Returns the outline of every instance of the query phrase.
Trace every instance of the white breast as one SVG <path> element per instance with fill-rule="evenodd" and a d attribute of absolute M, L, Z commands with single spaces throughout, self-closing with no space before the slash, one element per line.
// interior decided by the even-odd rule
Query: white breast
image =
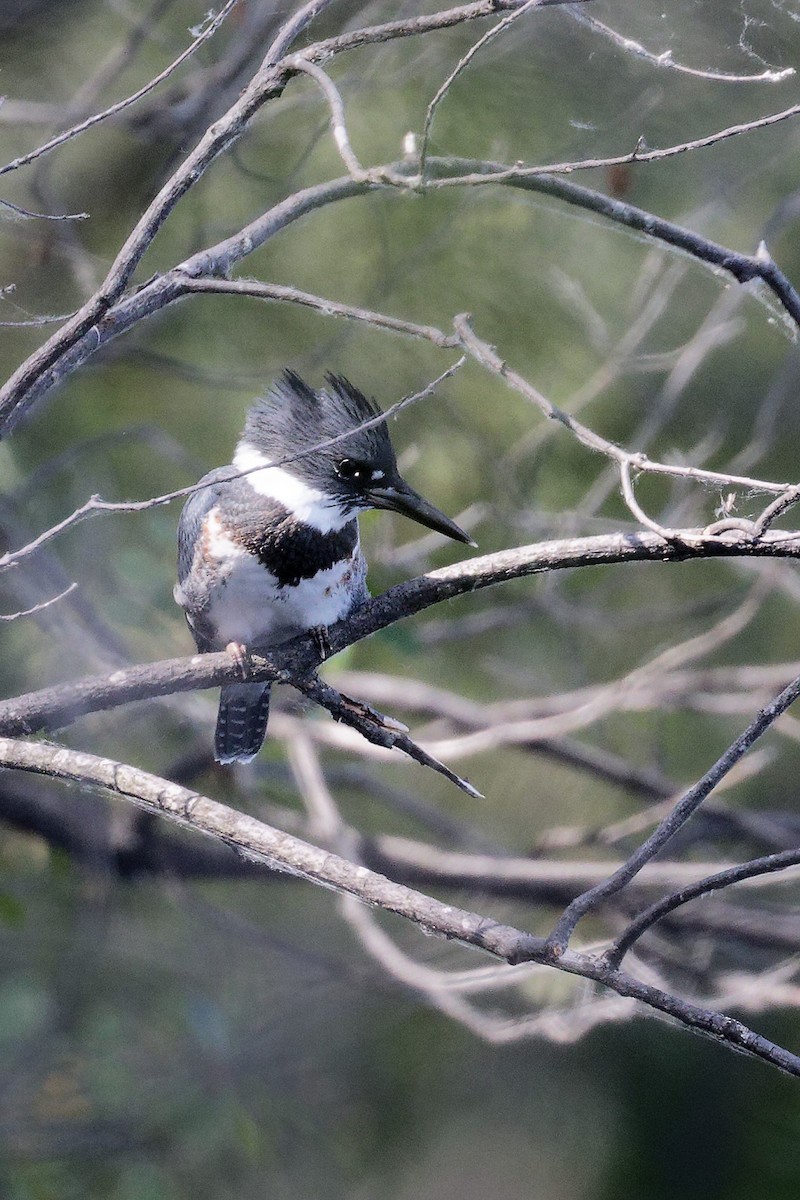
<path fill-rule="evenodd" d="M 357 542 L 350 557 L 293 586 L 278 586 L 276 579 L 254 556 L 246 552 L 223 533 L 212 510 L 208 520 L 208 548 L 222 568 L 209 594 L 207 616 L 216 631 L 216 640 L 220 648 L 234 641 L 253 649 L 265 649 L 279 644 L 311 628 L 330 625 L 345 615 L 366 597 L 366 565 Z"/>
<path fill-rule="evenodd" d="M 366 565 L 357 543 L 351 556 L 316 574 L 313 578 L 301 580 L 297 585 L 278 589 L 278 606 L 289 615 L 299 630 L 329 625 L 340 619 L 366 598 Z"/>

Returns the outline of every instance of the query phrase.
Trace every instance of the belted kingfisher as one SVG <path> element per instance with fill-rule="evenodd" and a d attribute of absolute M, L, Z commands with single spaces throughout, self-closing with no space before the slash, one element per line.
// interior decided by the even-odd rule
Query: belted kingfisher
<path fill-rule="evenodd" d="M 232 478 L 231 467 L 217 469 L 204 476 L 184 507 L 178 527 L 178 583 L 173 591 L 201 653 L 233 647 L 240 654 L 266 651 L 306 631 L 333 624 L 367 600 L 366 563 L 359 546 L 358 513 L 371 508 L 394 510 L 460 542 L 475 545 L 463 530 L 410 487 L 400 475 L 385 422 L 364 430 L 357 427 L 380 415 L 380 409 L 341 375 L 327 374 L 325 388 L 317 392 L 288 369 L 268 393 L 251 407 L 231 465 L 243 474 Z M 242 682 L 222 686 L 215 738 L 215 758 L 222 763 L 251 761 L 264 742 L 269 711 L 270 684 Z M 333 445 L 320 445 L 351 431 L 357 431 Z"/>

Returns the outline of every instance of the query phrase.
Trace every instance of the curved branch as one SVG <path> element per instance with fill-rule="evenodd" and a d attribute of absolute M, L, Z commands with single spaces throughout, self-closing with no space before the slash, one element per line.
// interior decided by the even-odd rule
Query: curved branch
<path fill-rule="evenodd" d="M 675 247 L 701 262 L 729 273 L 741 284 L 758 278 L 772 291 L 796 324 L 800 324 L 800 295 L 771 257 L 763 244 L 754 255 L 742 254 L 681 226 L 625 202 L 581 186 L 555 175 L 528 175 L 525 168 L 487 163 L 469 165 L 471 161 L 454 158 L 428 159 L 429 174 L 434 163 L 438 166 L 439 179 L 426 179 L 426 186 L 433 187 L 480 185 L 490 182 L 543 193 L 606 217 L 614 222 Z"/>
<path fill-rule="evenodd" d="M 559 919 L 548 938 L 548 942 L 555 956 L 563 953 L 578 922 L 600 902 L 619 892 L 637 875 L 644 865 L 653 859 L 692 816 L 706 798 L 751 747 L 800 696 L 800 675 L 756 715 L 754 719 L 696 784 L 689 789 L 641 846 L 607 879 L 574 899 Z"/>
<path fill-rule="evenodd" d="M 202 795 L 125 764 L 46 743 L 21 742 L 0 737 L 0 763 L 6 767 L 101 788 L 140 807 L 224 843 L 246 859 L 354 897 L 409 920 L 429 933 L 483 950 L 513 965 L 525 962 L 548 963 L 558 970 L 597 982 L 620 995 L 629 996 L 703 1034 L 768 1063 L 793 1076 L 800 1077 L 800 1059 L 731 1017 L 691 1004 L 635 978 L 590 955 L 567 951 L 556 964 L 550 962 L 544 939 L 488 917 L 441 902 L 275 828 Z"/>
<path fill-rule="evenodd" d="M 53 365 L 89 334 L 122 295 L 139 263 L 161 227 L 180 199 L 202 176 L 208 168 L 242 133 L 247 124 L 267 100 L 281 94 L 291 72 L 279 62 L 296 37 L 333 0 L 310 0 L 282 28 L 253 78 L 227 113 L 211 125 L 147 208 L 125 241 L 100 287 L 69 321 L 17 369 L 0 391 L 0 436 L 7 434 L 37 397 L 31 387 Z"/>
<path fill-rule="evenodd" d="M 413 164 L 403 161 L 372 168 L 357 179 L 347 176 L 303 189 L 287 198 L 235 234 L 189 257 L 125 298 L 122 294 L 135 264 L 122 250 L 99 294 L 73 316 L 51 340 L 31 356 L 0 391 L 0 438 L 10 431 L 24 411 L 111 340 L 195 290 L 213 290 L 206 283 L 198 287 L 197 281 L 228 276 L 235 266 L 296 220 L 332 203 L 387 190 L 405 196 L 404 179 L 409 193 L 416 195 L 422 184 Z M 800 326 L 800 296 L 763 247 L 754 255 L 744 255 L 653 214 L 551 174 L 528 175 L 525 169 L 477 159 L 427 158 L 425 188 L 495 184 L 548 195 L 600 215 L 674 247 L 713 269 L 726 271 L 741 283 L 759 279 L 773 292 L 791 318 Z M 201 173 L 224 147 L 212 150 L 206 145 Z M 162 205 L 158 219 L 146 235 L 150 241 L 168 213 Z M 282 76 L 280 86 L 275 85 L 275 95 L 286 85 Z M 180 198 L 171 194 L 169 209 Z M 205 139 L 187 163 L 201 152 Z"/>
<path fill-rule="evenodd" d="M 800 863 L 800 849 L 794 848 L 785 851 L 762 856 L 754 860 L 718 871 L 686 886 L 663 898 L 636 916 L 605 954 L 606 961 L 614 967 L 619 966 L 623 958 L 639 938 L 657 922 L 678 908 L 691 901 L 746 880 L 767 876 L 787 869 Z"/>
<path fill-rule="evenodd" d="M 770 531 L 758 542 L 747 538 L 713 537 L 698 529 L 674 530 L 675 538 L 669 542 L 650 532 L 604 535 L 541 543 L 482 556 L 439 569 L 400 584 L 374 598 L 345 619 L 327 628 L 325 659 L 392 624 L 446 600 L 504 582 L 549 571 L 627 562 L 674 562 L 717 557 L 800 557 L 800 542 L 789 533 Z M 241 680 L 241 668 L 227 651 L 140 665 L 46 689 L 0 703 L 0 732 L 9 736 L 61 728 L 86 713 L 110 709 L 129 702 Z M 274 680 L 311 691 L 310 675 L 322 662 L 318 640 L 309 633 L 275 649 L 268 659 L 253 655 L 248 664 L 249 680 Z"/>
<path fill-rule="evenodd" d="M 131 106 L 148 94 L 168 78 L 203 45 L 214 35 L 239 0 L 227 0 L 222 10 L 211 18 L 209 22 L 184 51 L 165 68 L 135 92 L 56 135 L 35 149 L 20 156 L 0 167 L 1 176 L 23 167 L 98 124 Z"/>

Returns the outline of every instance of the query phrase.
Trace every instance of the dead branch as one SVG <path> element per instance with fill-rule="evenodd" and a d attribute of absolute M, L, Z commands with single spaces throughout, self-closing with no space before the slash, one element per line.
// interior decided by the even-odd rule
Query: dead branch
<path fill-rule="evenodd" d="M 660 535 L 648 532 L 569 539 L 498 552 L 439 569 L 393 587 L 327 630 L 326 658 L 392 624 L 452 598 L 515 579 L 551 571 L 628 562 L 672 562 L 721 557 L 800 557 L 800 541 L 790 533 L 770 531 L 758 541 L 728 536 L 713 537 L 698 529 L 677 530 L 675 539 L 667 544 Z M 219 685 L 241 679 L 240 668 L 226 651 L 125 668 L 107 676 L 92 677 L 0 702 L 0 730 L 10 736 L 62 728 L 85 713 L 101 711 L 138 700 Z M 253 654 L 248 665 L 248 680 L 275 680 L 305 690 L 308 678 L 322 660 L 317 639 L 307 634 L 277 648 L 268 660 Z"/>
<path fill-rule="evenodd" d="M 440 902 L 274 828 L 204 796 L 127 765 L 48 743 L 22 742 L 0 738 L 0 762 L 10 768 L 99 787 L 142 808 L 228 845 L 246 858 L 358 899 L 409 920 L 429 933 L 486 951 L 512 965 L 536 961 L 594 982 L 675 1019 L 687 1027 L 762 1060 L 788 1074 L 800 1077 L 800 1059 L 732 1018 L 694 1005 L 624 972 L 593 955 L 567 950 L 554 962 L 545 940 L 485 916 Z"/>

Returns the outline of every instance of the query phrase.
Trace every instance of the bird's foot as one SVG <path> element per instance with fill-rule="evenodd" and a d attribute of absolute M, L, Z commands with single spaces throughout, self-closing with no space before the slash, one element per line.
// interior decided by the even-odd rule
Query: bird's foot
<path fill-rule="evenodd" d="M 326 626 L 315 626 L 310 629 L 310 633 L 314 641 L 320 660 L 323 661 L 331 655 L 332 651 L 332 646 L 329 639 Z"/>
<path fill-rule="evenodd" d="M 234 660 L 240 671 L 243 680 L 246 680 L 248 676 L 248 665 L 249 655 L 246 645 L 232 641 L 226 645 L 226 650 Z"/>

